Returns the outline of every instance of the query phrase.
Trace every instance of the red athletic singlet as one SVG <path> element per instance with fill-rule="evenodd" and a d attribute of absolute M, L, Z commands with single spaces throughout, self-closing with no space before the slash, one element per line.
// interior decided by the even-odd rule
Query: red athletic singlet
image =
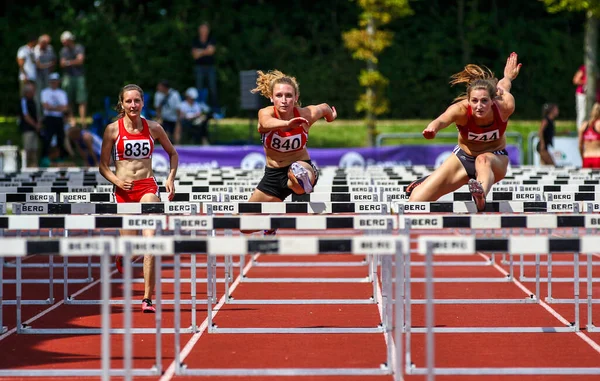
<path fill-rule="evenodd" d="M 298 127 L 291 130 L 284 132 L 280 130 L 273 130 L 262 134 L 262 141 L 264 146 L 268 149 L 283 153 L 299 151 L 305 147 L 308 139 L 308 134 L 303 127 Z M 300 117 L 300 114 L 297 108 L 293 108 L 294 117 Z M 276 118 L 280 119 L 276 109 L 274 108 Z"/>
<path fill-rule="evenodd" d="M 495 103 L 492 103 L 492 108 L 494 116 L 494 121 L 490 126 L 484 127 L 476 125 L 471 106 L 468 104 L 467 111 L 467 122 L 465 126 L 456 125 L 459 131 L 464 140 L 476 142 L 486 142 L 498 140 L 504 135 L 508 122 L 503 122 L 497 107 Z"/>
<path fill-rule="evenodd" d="M 582 138 L 584 142 L 588 141 L 596 141 L 600 140 L 600 133 L 595 130 L 594 126 L 597 121 L 598 120 L 593 120 L 592 122 L 588 123 L 583 133 Z"/>
<path fill-rule="evenodd" d="M 154 140 L 150 133 L 150 130 L 147 122 L 145 118 L 142 118 L 143 129 L 141 133 L 137 134 L 132 134 L 127 131 L 124 125 L 123 119 L 122 118 L 118 120 L 118 126 L 119 132 L 115 144 L 115 161 L 133 159 L 147 159 L 152 157 L 154 145 Z"/>

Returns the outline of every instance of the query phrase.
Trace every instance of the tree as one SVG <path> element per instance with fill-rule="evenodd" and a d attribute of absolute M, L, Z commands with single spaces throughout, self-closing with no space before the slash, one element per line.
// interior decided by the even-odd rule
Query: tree
<path fill-rule="evenodd" d="M 598 75 L 597 59 L 598 49 L 598 26 L 600 14 L 600 0 L 542 0 L 545 4 L 549 12 L 553 13 L 562 11 L 577 12 L 585 11 L 586 15 L 586 22 L 584 42 L 584 62 L 586 69 L 586 119 L 588 119 L 591 112 L 591 109 L 596 100 L 596 90 Z"/>
<path fill-rule="evenodd" d="M 376 126 L 376 116 L 383 114 L 389 110 L 389 103 L 384 94 L 384 90 L 389 81 L 377 69 L 378 57 L 381 52 L 392 44 L 393 33 L 380 29 L 396 18 L 412 15 L 413 11 L 410 7 L 407 0 L 357 0 L 362 11 L 359 22 L 360 29 L 355 28 L 343 33 L 344 44 L 353 54 L 354 59 L 366 61 L 366 70 L 361 70 L 358 78 L 360 85 L 366 89 L 365 93 L 360 96 L 355 106 L 357 112 L 366 114 L 369 142 L 369 146 L 374 146 L 377 133 Z"/>

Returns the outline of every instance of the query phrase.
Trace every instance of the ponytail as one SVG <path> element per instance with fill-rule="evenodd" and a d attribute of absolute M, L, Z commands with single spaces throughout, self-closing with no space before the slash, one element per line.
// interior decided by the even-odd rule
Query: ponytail
<path fill-rule="evenodd" d="M 480 89 L 487 90 L 491 98 L 495 98 L 497 91 L 497 86 L 498 80 L 490 69 L 484 66 L 483 67 L 473 64 L 468 64 L 462 71 L 451 76 L 450 84 L 453 86 L 459 84 L 466 84 L 467 88 L 466 92 L 455 98 L 453 103 L 469 98 L 472 90 L 476 90 Z"/>

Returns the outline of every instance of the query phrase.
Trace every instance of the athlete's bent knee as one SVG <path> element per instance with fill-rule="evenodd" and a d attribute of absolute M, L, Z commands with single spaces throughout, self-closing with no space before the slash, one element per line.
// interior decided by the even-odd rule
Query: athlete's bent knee
<path fill-rule="evenodd" d="M 292 163 L 288 172 L 288 179 L 291 181 L 292 185 L 298 184 L 304 191 L 305 195 L 313 192 L 313 188 L 315 181 L 316 176 L 310 164 L 300 161 Z"/>

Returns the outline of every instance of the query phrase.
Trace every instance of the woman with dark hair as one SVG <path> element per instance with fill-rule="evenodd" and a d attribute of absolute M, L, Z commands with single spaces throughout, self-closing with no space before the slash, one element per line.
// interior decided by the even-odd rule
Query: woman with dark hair
<path fill-rule="evenodd" d="M 543 105 L 542 111 L 543 119 L 540 126 L 539 133 L 539 141 L 536 147 L 536 149 L 540 156 L 541 165 L 550 165 L 555 166 L 555 163 L 551 155 L 548 150 L 548 147 L 553 147 L 553 139 L 555 135 L 555 125 L 554 121 L 559 114 L 559 107 L 555 104 L 547 103 Z"/>
<path fill-rule="evenodd" d="M 154 177 L 152 166 L 152 156 L 155 140 L 163 147 L 170 157 L 170 172 L 165 184 L 166 190 L 169 194 L 169 201 L 173 198 L 175 190 L 174 182 L 178 164 L 178 155 L 162 126 L 156 122 L 147 120 L 140 115 L 144 106 L 143 97 L 143 90 L 137 85 L 132 84 L 124 86 L 120 93 L 116 109 L 120 118 L 107 126 L 104 133 L 101 151 L 99 169 L 100 173 L 114 185 L 116 203 L 139 202 L 160 202 L 158 185 Z M 144 258 L 143 270 L 145 283 L 144 296 L 142 302 L 142 311 L 146 313 L 152 313 L 156 311 L 151 299 L 154 291 L 154 256 L 147 254 Z M 122 273 L 122 257 L 118 256 L 116 260 L 117 269 Z M 111 156 L 114 147 L 114 174 L 110 168 Z M 154 230 L 143 230 L 143 236 L 154 236 Z M 134 231 L 121 231 L 122 235 L 138 234 Z"/>
<path fill-rule="evenodd" d="M 409 201 L 433 201 L 467 184 L 479 211 L 485 210 L 485 198 L 494 183 L 505 177 L 509 161 L 506 145 L 505 133 L 508 121 L 515 109 L 515 99 L 510 92 L 513 80 L 518 76 L 521 65 L 517 61 L 517 53 L 512 53 L 507 59 L 503 78 L 500 82 L 489 69 L 471 64 L 466 66 L 464 70 L 452 76 L 451 85 L 467 84 L 467 93 L 457 98 L 454 103 L 441 115 L 429 124 L 422 133 L 426 139 L 433 139 L 439 131 L 455 123 L 459 132 L 458 143 L 453 151 L 454 155 L 450 155 L 443 164 L 427 177 L 417 180 L 409 185 L 406 190 L 410 195 Z"/>

